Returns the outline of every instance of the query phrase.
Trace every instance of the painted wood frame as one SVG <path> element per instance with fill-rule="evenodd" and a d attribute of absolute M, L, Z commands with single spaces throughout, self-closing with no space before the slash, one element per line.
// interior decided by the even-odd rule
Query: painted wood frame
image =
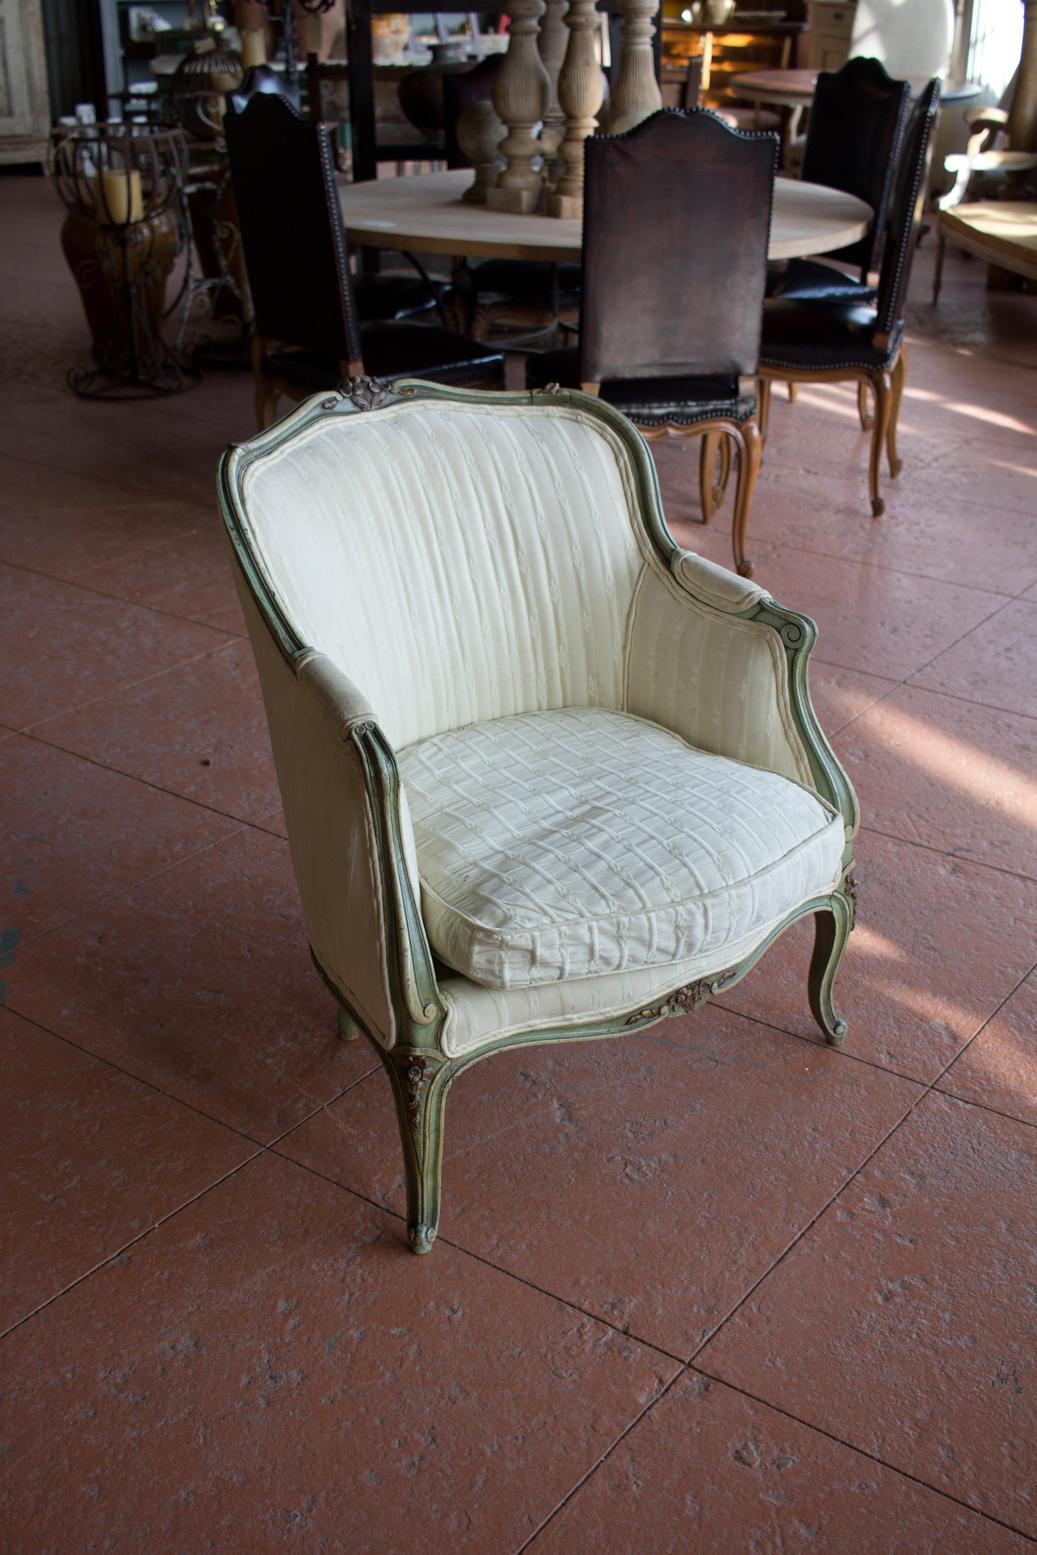
<path fill-rule="evenodd" d="M 386 903 L 385 966 L 396 1023 L 396 1042 L 388 1049 L 365 1029 L 346 995 L 314 954 L 316 968 L 339 1004 L 341 1036 L 367 1035 L 386 1069 L 394 1095 L 405 1165 L 409 1241 L 416 1253 L 429 1252 L 438 1230 L 445 1102 L 451 1083 L 473 1064 L 497 1052 L 521 1046 L 616 1037 L 692 1011 L 740 981 L 781 934 L 802 916 L 815 915 L 815 946 L 807 981 L 810 1008 L 829 1044 L 840 1045 L 848 1029 L 833 1007 L 833 978 L 856 917 L 853 845 L 860 814 L 851 784 L 816 720 L 807 685 L 807 664 L 817 633 L 813 621 L 764 597 L 731 614 L 732 622 L 756 622 L 776 633 L 783 650 L 793 722 L 807 756 L 815 791 L 842 815 L 846 838 L 839 883 L 832 892 L 801 904 L 736 965 L 722 965 L 650 1004 L 611 1016 L 502 1035 L 460 1055 L 448 1054 L 441 1039 L 447 1011 L 404 854 L 400 815 L 400 775 L 392 747 L 374 719 L 351 726 L 340 738 L 353 742 L 363 770 L 367 801 L 374 824 L 383 899 Z M 251 545 L 244 492 L 247 469 L 323 419 L 369 413 L 409 400 L 572 408 L 599 422 L 620 441 L 632 464 L 638 513 L 651 544 L 668 569 L 680 550 L 666 527 L 655 469 L 648 447 L 631 422 L 605 402 L 570 389 L 488 393 L 408 380 L 387 388 L 372 379 L 350 379 L 337 393 L 314 396 L 277 424 L 245 444 L 231 446 L 221 460 L 218 482 L 220 505 L 238 568 L 280 655 L 294 674 L 313 649 L 300 639 L 280 609 Z"/>

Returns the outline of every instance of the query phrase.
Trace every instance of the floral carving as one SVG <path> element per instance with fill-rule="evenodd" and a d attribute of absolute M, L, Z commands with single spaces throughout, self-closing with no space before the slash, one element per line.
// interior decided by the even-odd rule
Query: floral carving
<path fill-rule="evenodd" d="M 628 1017 L 625 1024 L 632 1025 L 651 1019 L 682 1015 L 691 1012 L 719 992 L 733 980 L 733 973 L 724 973 L 715 978 L 698 980 L 679 988 L 657 1006 L 643 1008 Z"/>
<path fill-rule="evenodd" d="M 357 410 L 364 411 L 374 410 L 382 407 L 386 401 L 394 397 L 413 394 L 415 390 L 408 388 L 395 388 L 374 377 L 365 376 L 347 378 L 342 385 L 341 392 L 346 398 L 350 399 Z"/>
<path fill-rule="evenodd" d="M 422 1056 L 414 1056 L 409 1059 L 403 1071 L 407 1111 L 412 1124 L 417 1125 L 420 1115 L 423 1088 L 431 1078 L 429 1060 Z"/>
<path fill-rule="evenodd" d="M 855 874 L 851 871 L 845 877 L 842 888 L 845 896 L 849 899 L 851 911 L 851 928 L 855 925 L 858 900 L 858 889 Z"/>

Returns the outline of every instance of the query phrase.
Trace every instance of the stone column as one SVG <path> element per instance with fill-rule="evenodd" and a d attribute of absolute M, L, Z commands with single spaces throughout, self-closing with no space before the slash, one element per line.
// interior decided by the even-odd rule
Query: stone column
<path fill-rule="evenodd" d="M 557 172 L 555 161 L 564 133 L 566 117 L 558 102 L 558 80 L 565 54 L 568 35 L 564 22 L 564 15 L 568 0 L 546 0 L 546 7 L 540 30 L 539 51 L 548 75 L 549 92 L 540 140 L 549 182 L 553 182 Z"/>
<path fill-rule="evenodd" d="M 559 76 L 558 91 L 560 105 L 566 115 L 565 135 L 559 150 L 562 174 L 547 204 L 551 216 L 579 219 L 582 215 L 584 176 L 584 141 L 597 127 L 597 115 L 604 97 L 604 79 L 595 54 L 595 41 L 599 20 L 594 0 L 571 0 L 564 21 L 570 33 L 564 62 Z"/>
<path fill-rule="evenodd" d="M 662 107 L 661 92 L 655 75 L 652 41 L 655 30 L 654 20 L 659 8 L 659 0 L 623 0 L 621 8 L 624 23 L 621 61 L 617 80 L 612 94 L 609 130 L 610 134 L 621 134 L 631 129 Z"/>
<path fill-rule="evenodd" d="M 499 149 L 506 159 L 506 166 L 487 195 L 487 206 L 493 209 L 527 213 L 536 210 L 542 187 L 541 173 L 533 167 L 533 160 L 542 152 L 534 130 L 543 118 L 548 94 L 549 79 L 537 47 L 539 20 L 545 9 L 544 0 L 510 0 L 510 38 L 506 59 L 494 84 L 492 104 L 508 132 Z"/>

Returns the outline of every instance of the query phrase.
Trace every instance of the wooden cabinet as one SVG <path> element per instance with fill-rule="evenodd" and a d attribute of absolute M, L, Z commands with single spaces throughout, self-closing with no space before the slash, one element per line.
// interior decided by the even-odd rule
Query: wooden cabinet
<path fill-rule="evenodd" d="M 809 42 L 811 68 L 818 70 L 838 70 L 848 59 L 854 15 L 854 0 L 811 0 Z"/>
<path fill-rule="evenodd" d="M 662 25 L 661 79 L 665 101 L 671 100 L 666 88 L 673 92 L 686 77 L 689 59 L 702 59 L 701 105 L 716 108 L 734 100 L 729 84 L 732 77 L 746 71 L 786 67 L 791 63 L 796 41 L 803 29 L 799 22 L 758 23 L 714 27 L 666 19 Z"/>
<path fill-rule="evenodd" d="M 51 121 L 47 83 L 41 0 L 0 0 L 0 163 L 40 162 L 45 158 Z"/>

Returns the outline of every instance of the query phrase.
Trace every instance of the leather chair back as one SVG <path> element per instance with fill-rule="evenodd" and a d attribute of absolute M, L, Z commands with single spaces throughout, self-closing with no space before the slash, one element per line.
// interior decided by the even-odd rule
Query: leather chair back
<path fill-rule="evenodd" d="M 934 78 L 910 107 L 907 126 L 897 167 L 879 286 L 876 329 L 891 334 L 903 316 L 914 253 L 917 247 L 924 211 L 933 145 L 933 133 L 940 100 L 940 79 Z"/>
<path fill-rule="evenodd" d="M 667 109 L 654 114 L 625 135 L 590 138 L 585 144 L 584 277 L 581 314 L 581 380 L 586 383 L 622 379 L 753 375 L 757 370 L 778 137 L 732 130 L 707 109 L 685 113 Z"/>
<path fill-rule="evenodd" d="M 227 106 L 231 112 L 242 113 L 254 95 L 273 95 L 283 97 L 296 108 L 300 108 L 300 96 L 298 86 L 266 63 L 250 67 L 245 73 L 242 81 L 236 89 L 227 95 Z"/>
<path fill-rule="evenodd" d="M 892 80 L 878 59 L 853 58 L 837 72 L 823 72 L 818 76 L 802 165 L 803 181 L 820 184 L 863 199 L 876 214 L 869 234 L 831 256 L 869 271 L 878 267 L 897 157 L 910 97 L 909 82 Z"/>
<path fill-rule="evenodd" d="M 228 113 L 223 124 L 239 217 L 242 243 L 253 302 L 256 334 L 261 338 L 311 350 L 346 361 L 360 361 L 362 353 L 345 236 L 338 197 L 330 133 L 326 126 L 308 123 L 282 96 L 265 94 L 253 97 L 242 113 Z"/>

